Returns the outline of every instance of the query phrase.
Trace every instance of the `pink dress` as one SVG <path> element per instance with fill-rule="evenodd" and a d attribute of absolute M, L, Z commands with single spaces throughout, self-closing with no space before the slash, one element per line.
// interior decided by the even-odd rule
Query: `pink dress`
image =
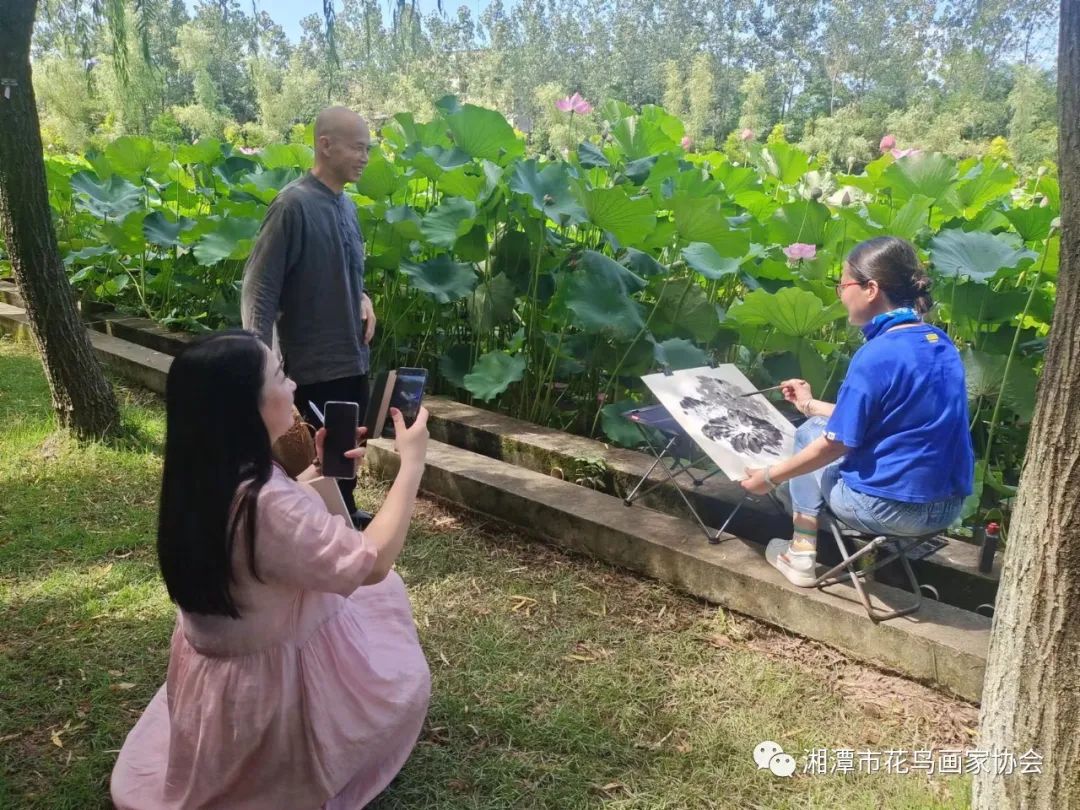
<path fill-rule="evenodd" d="M 262 583 L 251 576 L 244 543 L 236 543 L 233 592 L 242 618 L 180 613 L 172 639 L 167 679 L 126 739 L 112 774 L 111 797 L 120 810 L 318 810 L 352 810 L 363 807 L 385 788 L 406 761 L 419 735 L 430 697 L 430 674 L 419 643 L 403 581 L 393 570 L 381 583 L 360 587 L 377 559 L 372 545 L 340 517 L 331 516 L 317 496 L 276 469 L 259 495 L 255 560 Z"/>

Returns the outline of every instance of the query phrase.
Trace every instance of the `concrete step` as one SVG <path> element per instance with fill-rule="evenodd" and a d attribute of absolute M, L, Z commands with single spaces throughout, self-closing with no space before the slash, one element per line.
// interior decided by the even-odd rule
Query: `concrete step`
<path fill-rule="evenodd" d="M 5 303 L 20 308 L 25 308 L 24 301 L 17 287 L 13 282 L 7 281 L 0 281 L 0 303 Z"/>
<path fill-rule="evenodd" d="M 96 356 L 105 368 L 129 381 L 163 395 L 165 390 L 165 382 L 172 360 L 170 356 L 110 335 L 88 329 L 88 335 Z M 29 340 L 30 332 L 27 317 L 23 309 L 7 304 L 0 303 L 0 330 Z"/>
<path fill-rule="evenodd" d="M 602 477 L 606 491 L 623 498 L 648 470 L 653 460 L 647 453 L 615 447 L 595 440 L 569 434 L 438 396 L 424 398 L 432 417 L 429 423 L 432 438 L 546 474 L 556 471 L 570 481 L 581 458 L 602 458 L 606 471 Z M 945 547 L 925 558 L 912 563 L 921 584 L 933 585 L 944 602 L 973 611 L 982 604 L 993 604 L 996 594 L 1002 555 L 997 553 L 993 569 L 988 575 L 977 571 L 979 547 L 960 541 L 950 541 Z M 791 535 L 790 516 L 771 498 L 750 496 L 728 524 L 730 532 L 763 545 L 772 537 Z M 740 486 L 719 474 L 697 487 L 685 476 L 678 477 L 678 486 L 708 526 L 720 527 L 745 494 Z M 649 481 L 660 485 L 638 502 L 669 514 L 687 516 L 686 507 L 663 471 L 655 470 Z M 831 534 L 818 537 L 821 561 L 827 563 L 840 562 Z"/>
<path fill-rule="evenodd" d="M 422 490 L 518 527 L 528 533 L 563 547 L 660 580 L 700 598 L 838 648 L 853 657 L 931 684 L 974 702 L 980 697 L 991 622 L 988 618 L 928 599 L 917 614 L 876 625 L 870 621 L 850 586 L 836 586 L 826 591 L 794 588 L 766 562 L 758 546 L 729 535 L 720 545 L 709 545 L 693 522 L 637 505 L 627 507 L 620 499 L 549 476 L 440 442 L 431 441 Z M 400 463 L 389 440 L 369 441 L 368 463 L 377 475 L 392 479 Z M 869 587 L 879 606 L 907 604 L 909 594 L 876 582 Z"/>

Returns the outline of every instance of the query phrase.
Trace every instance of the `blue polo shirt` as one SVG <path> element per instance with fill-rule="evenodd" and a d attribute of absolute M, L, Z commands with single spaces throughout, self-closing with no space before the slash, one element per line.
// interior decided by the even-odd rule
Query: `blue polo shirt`
<path fill-rule="evenodd" d="M 849 447 L 839 466 L 842 479 L 855 491 L 908 503 L 929 503 L 972 493 L 974 460 L 969 429 L 965 370 L 958 351 L 945 333 L 932 326 L 921 324 L 883 332 L 867 342 L 855 353 L 826 427 L 826 436 Z"/>

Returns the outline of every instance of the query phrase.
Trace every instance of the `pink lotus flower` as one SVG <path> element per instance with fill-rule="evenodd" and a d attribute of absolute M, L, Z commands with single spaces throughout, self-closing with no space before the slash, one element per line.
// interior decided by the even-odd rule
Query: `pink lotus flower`
<path fill-rule="evenodd" d="M 681 140 L 680 144 L 683 149 L 688 151 L 692 149 L 694 145 L 693 139 L 689 135 L 684 135 Z"/>
<path fill-rule="evenodd" d="M 783 253 L 792 261 L 811 260 L 816 257 L 816 247 L 814 244 L 800 243 L 793 243 L 783 249 Z"/>
<path fill-rule="evenodd" d="M 886 134 L 881 140 L 879 144 L 879 150 L 884 153 L 895 148 L 897 142 L 895 136 L 891 134 Z"/>
<path fill-rule="evenodd" d="M 583 98 L 576 91 L 573 95 L 556 101 L 555 105 L 558 110 L 564 112 L 576 113 L 580 115 L 588 115 L 593 109 L 592 105 Z"/>
<path fill-rule="evenodd" d="M 740 134 L 740 139 L 745 142 L 747 141 L 754 140 L 755 134 L 753 130 L 749 128 L 744 128 Z"/>
<path fill-rule="evenodd" d="M 914 157 L 922 154 L 922 150 L 916 148 L 902 149 L 894 149 L 890 150 L 892 155 L 896 160 L 906 157 Z"/>
<path fill-rule="evenodd" d="M 236 148 L 240 153 L 248 155 L 257 154 L 260 150 L 257 148 L 244 146 L 240 146 Z"/>

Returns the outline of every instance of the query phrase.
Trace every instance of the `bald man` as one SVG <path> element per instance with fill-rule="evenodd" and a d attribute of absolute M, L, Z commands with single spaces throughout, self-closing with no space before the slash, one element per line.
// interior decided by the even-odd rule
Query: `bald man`
<path fill-rule="evenodd" d="M 359 178 L 367 164 L 371 134 L 362 117 L 342 106 L 324 109 L 316 118 L 314 165 L 312 171 L 285 187 L 271 203 L 244 271 L 241 302 L 243 326 L 255 332 L 267 345 L 272 345 L 275 324 L 287 374 L 296 382 L 295 403 L 308 422 L 319 425 L 307 402 L 314 402 L 320 409 L 329 400 L 358 402 L 362 420 L 368 401 L 369 344 L 375 332 L 376 321 L 371 302 L 364 290 L 364 245 L 354 202 L 342 192 L 345 186 Z M 356 480 L 340 482 L 345 502 L 357 523 L 370 518 L 364 513 L 357 513 L 353 492 Z"/>

